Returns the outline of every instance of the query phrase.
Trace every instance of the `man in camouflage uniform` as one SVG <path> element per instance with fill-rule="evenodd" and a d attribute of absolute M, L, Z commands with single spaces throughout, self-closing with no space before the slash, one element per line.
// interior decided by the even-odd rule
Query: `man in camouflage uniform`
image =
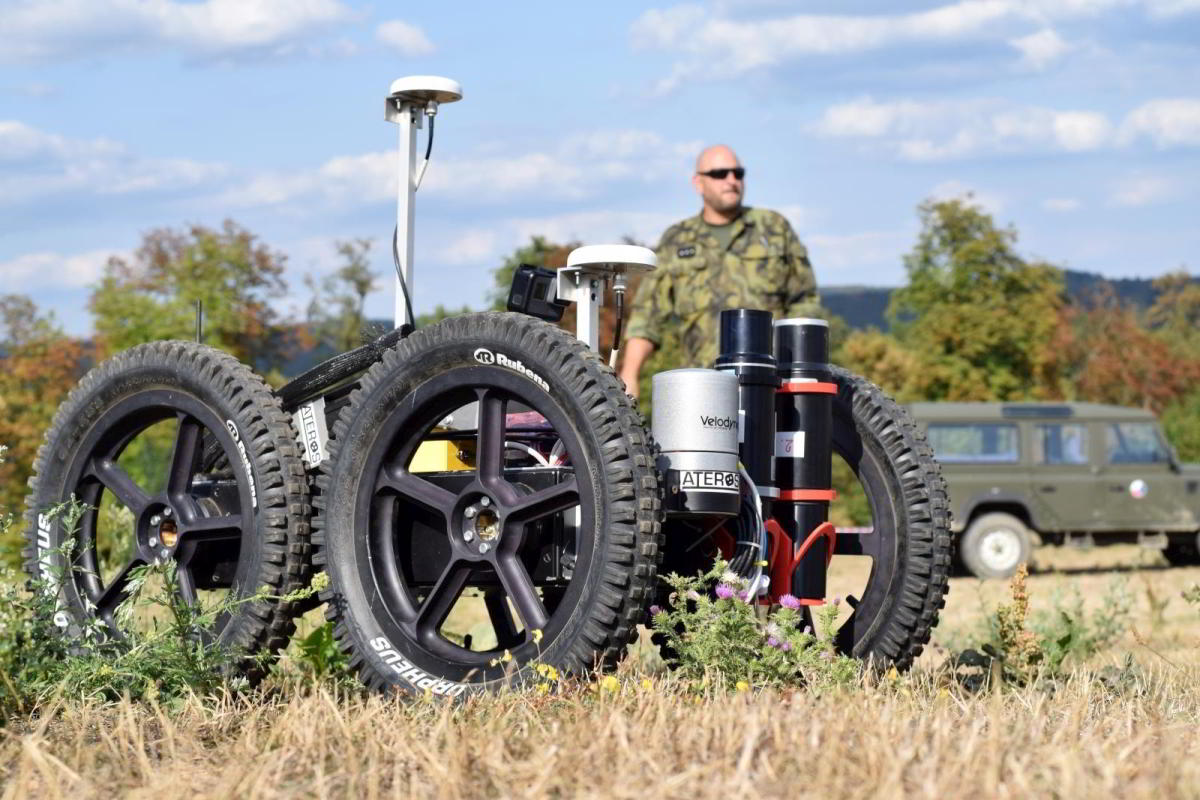
<path fill-rule="evenodd" d="M 806 251 L 785 218 L 774 211 L 742 206 L 744 170 L 733 151 L 722 144 L 705 149 L 699 156 L 692 182 L 704 202 L 701 213 L 667 228 L 657 248 L 658 267 L 644 278 L 633 301 L 620 375 L 633 397 L 638 395 L 638 377 L 643 363 L 661 343 L 664 325 L 677 325 L 686 366 L 711 367 L 717 355 L 719 311 L 726 309 L 743 308 L 770 310 L 776 319 L 819 315 L 819 300 L 813 273 Z"/>

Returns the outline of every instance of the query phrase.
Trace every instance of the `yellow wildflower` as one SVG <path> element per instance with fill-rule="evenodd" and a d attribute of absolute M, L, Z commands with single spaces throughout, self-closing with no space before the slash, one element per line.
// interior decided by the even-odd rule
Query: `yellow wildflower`
<path fill-rule="evenodd" d="M 608 675 L 600 680 L 600 688 L 605 691 L 616 692 L 620 690 L 620 684 L 617 678 L 611 675 Z"/>
<path fill-rule="evenodd" d="M 744 692 L 749 690 L 750 686 L 748 682 L 744 680 L 739 680 L 736 684 L 736 689 L 740 692 Z"/>
<path fill-rule="evenodd" d="M 543 631 L 540 629 L 533 629 L 531 633 L 533 640 L 536 644 L 540 644 L 543 638 Z"/>

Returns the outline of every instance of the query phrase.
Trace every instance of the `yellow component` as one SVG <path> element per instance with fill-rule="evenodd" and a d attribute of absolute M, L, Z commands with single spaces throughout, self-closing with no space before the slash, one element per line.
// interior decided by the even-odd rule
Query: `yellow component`
<path fill-rule="evenodd" d="M 472 470 L 474 465 L 466 462 L 459 455 L 465 456 L 473 461 L 473 452 L 465 452 L 468 447 L 473 451 L 474 444 L 467 444 L 445 440 L 422 441 L 415 452 L 407 470 L 414 473 L 456 471 Z"/>

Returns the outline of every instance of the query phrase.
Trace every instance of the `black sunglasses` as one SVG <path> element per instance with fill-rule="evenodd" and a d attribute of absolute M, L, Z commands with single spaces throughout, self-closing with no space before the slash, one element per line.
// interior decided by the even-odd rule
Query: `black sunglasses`
<path fill-rule="evenodd" d="M 740 166 L 733 168 L 717 168 L 702 172 L 698 172 L 697 174 L 706 176 L 716 180 L 724 180 L 731 172 L 737 180 L 742 180 L 745 175 L 745 168 Z"/>

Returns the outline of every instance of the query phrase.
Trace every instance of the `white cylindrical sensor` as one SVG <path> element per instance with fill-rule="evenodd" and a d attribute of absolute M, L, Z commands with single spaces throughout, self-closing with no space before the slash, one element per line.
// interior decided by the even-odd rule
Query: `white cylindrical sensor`
<path fill-rule="evenodd" d="M 739 422 L 737 377 L 732 373 L 706 369 L 679 369 L 656 374 L 653 378 L 652 433 L 660 449 L 659 467 L 665 478 L 665 507 L 668 514 L 676 516 L 711 515 L 736 515 L 739 509 L 740 477 L 738 469 Z"/>

